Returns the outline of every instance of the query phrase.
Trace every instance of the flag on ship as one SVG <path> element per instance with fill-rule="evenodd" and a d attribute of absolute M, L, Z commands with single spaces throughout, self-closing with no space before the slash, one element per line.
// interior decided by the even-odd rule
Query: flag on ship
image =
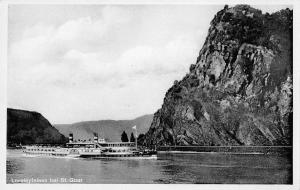
<path fill-rule="evenodd" d="M 131 128 L 135 130 L 135 136 L 137 139 L 137 129 L 136 125 Z"/>

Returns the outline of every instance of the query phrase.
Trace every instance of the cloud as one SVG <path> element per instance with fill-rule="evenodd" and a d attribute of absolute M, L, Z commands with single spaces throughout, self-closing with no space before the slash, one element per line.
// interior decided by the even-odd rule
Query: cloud
<path fill-rule="evenodd" d="M 203 28 L 204 23 L 210 21 L 199 21 L 197 14 L 203 14 L 193 7 L 192 9 L 185 7 L 185 9 L 156 7 L 142 7 L 102 6 L 98 17 L 86 16 L 68 19 L 58 24 L 53 24 L 38 22 L 32 25 L 28 25 L 20 31 L 19 37 L 9 42 L 8 67 L 8 104 L 14 107 L 20 107 L 43 112 L 47 118 L 56 123 L 68 123 L 83 120 L 107 118 L 116 119 L 126 119 L 148 113 L 153 113 L 161 104 L 165 93 L 175 79 L 181 79 L 188 71 L 189 65 L 195 62 L 208 27 Z"/>
<path fill-rule="evenodd" d="M 177 72 L 181 73 L 187 71 L 187 66 L 192 63 L 190 58 L 196 55 L 195 52 L 197 48 L 197 44 L 192 41 L 186 41 L 182 38 L 179 37 L 173 41 L 167 43 L 160 47 L 142 46 L 138 46 L 131 49 L 123 53 L 118 61 L 118 65 L 120 65 L 120 72 L 124 72 L 128 74 L 151 74 L 155 75 L 168 74 L 173 72 Z"/>
<path fill-rule="evenodd" d="M 105 35 L 109 35 L 116 26 L 123 27 L 130 21 L 131 17 L 124 10 L 117 7 L 108 7 L 103 7 L 102 13 L 100 18 L 94 19 L 89 16 L 66 21 L 66 22 L 58 26 L 53 25 L 49 25 L 42 23 L 38 23 L 32 26 L 27 27 L 22 33 L 22 39 L 12 44 L 10 50 L 12 52 L 19 57 L 25 58 L 29 60 L 42 57 L 46 59 L 53 57 L 60 56 L 71 48 L 80 50 L 81 51 L 95 51 L 95 46 L 100 46 L 107 39 Z M 35 51 L 35 56 L 32 56 Z M 44 56 L 48 55 L 48 57 Z"/>
<path fill-rule="evenodd" d="M 107 40 L 110 32 L 117 25 L 127 25 L 132 17 L 126 13 L 125 17 L 119 9 L 109 8 L 105 8 L 102 13 L 102 17 L 97 20 L 86 17 L 68 21 L 57 27 L 38 24 L 24 31 L 22 40 L 13 43 L 10 48 L 9 61 L 9 76 L 18 76 L 19 81 L 32 83 L 60 85 L 65 88 L 68 84 L 72 87 L 76 84 L 83 85 L 87 84 L 100 83 L 104 84 L 110 81 L 115 82 L 117 77 L 124 87 L 124 82 L 120 81 L 134 76 L 145 75 L 165 75 L 169 73 L 182 73 L 187 71 L 187 66 L 193 62 L 189 58 L 196 55 L 197 44 L 192 37 L 183 35 L 175 37 L 169 41 L 154 45 L 149 44 L 143 45 L 138 45 L 134 44 L 126 50 L 119 52 L 119 57 L 109 57 L 111 52 L 101 45 L 103 41 Z M 114 42 L 115 51 L 118 51 L 118 44 Z M 122 30 L 119 30 L 117 36 L 122 36 Z M 172 30 L 169 36 L 172 35 Z M 119 86 L 121 84 L 115 83 Z"/>

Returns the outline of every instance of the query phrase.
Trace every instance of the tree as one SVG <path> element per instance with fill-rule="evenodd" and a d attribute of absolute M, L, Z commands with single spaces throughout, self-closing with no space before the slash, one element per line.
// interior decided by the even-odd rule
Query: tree
<path fill-rule="evenodd" d="M 130 140 L 130 142 L 135 142 L 135 138 L 133 134 L 134 133 L 131 133 Z"/>
<path fill-rule="evenodd" d="M 124 142 L 128 142 L 129 141 L 128 138 L 127 134 L 124 130 L 123 133 L 121 135 L 121 141 Z"/>
<path fill-rule="evenodd" d="M 137 140 L 138 145 L 142 145 L 144 141 L 145 137 L 145 135 L 141 133 L 141 135 L 140 133 L 138 137 Z"/>

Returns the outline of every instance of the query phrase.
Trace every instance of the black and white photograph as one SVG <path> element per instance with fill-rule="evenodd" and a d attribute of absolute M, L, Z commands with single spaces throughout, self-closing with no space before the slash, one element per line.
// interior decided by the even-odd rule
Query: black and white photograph
<path fill-rule="evenodd" d="M 198 190 L 204 185 L 279 185 L 293 187 L 300 179 L 295 179 L 294 156 L 295 129 L 293 113 L 293 61 L 293 40 L 298 34 L 293 34 L 294 24 L 294 6 L 291 0 L 280 4 L 235 3 L 227 2 L 215 4 L 189 3 L 111 3 L 114 1 L 95 3 L 77 3 L 71 1 L 67 3 L 6 3 L 7 17 L 7 44 L 5 68 L 6 87 L 5 126 L 1 126 L 6 139 L 3 153 L 5 157 L 5 183 L 12 188 L 19 184 L 186 184 L 196 184 Z"/>

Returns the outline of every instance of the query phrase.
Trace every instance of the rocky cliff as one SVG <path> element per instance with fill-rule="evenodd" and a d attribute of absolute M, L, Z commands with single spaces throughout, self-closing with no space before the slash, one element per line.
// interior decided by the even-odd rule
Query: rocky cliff
<path fill-rule="evenodd" d="M 189 73 L 180 81 L 174 81 L 174 85 L 166 93 L 162 107 L 155 114 L 150 128 L 145 137 L 144 143 L 148 145 L 152 144 L 161 145 L 210 145 L 214 146 L 225 145 L 292 145 L 292 119 L 293 115 L 292 104 L 293 89 L 292 84 L 292 43 L 293 11 L 288 9 L 271 14 L 262 14 L 262 12 L 247 5 L 238 5 L 233 7 L 226 6 L 216 14 L 211 23 L 207 37 L 195 64 L 191 64 Z"/>
<path fill-rule="evenodd" d="M 47 143 L 54 144 L 58 143 L 58 144 L 67 142 L 67 138 L 66 138 L 61 134 L 51 125 L 47 119 L 43 117 L 40 113 L 22 110 L 13 109 L 7 108 L 7 144 L 12 145 L 21 143 L 24 144 Z"/>

